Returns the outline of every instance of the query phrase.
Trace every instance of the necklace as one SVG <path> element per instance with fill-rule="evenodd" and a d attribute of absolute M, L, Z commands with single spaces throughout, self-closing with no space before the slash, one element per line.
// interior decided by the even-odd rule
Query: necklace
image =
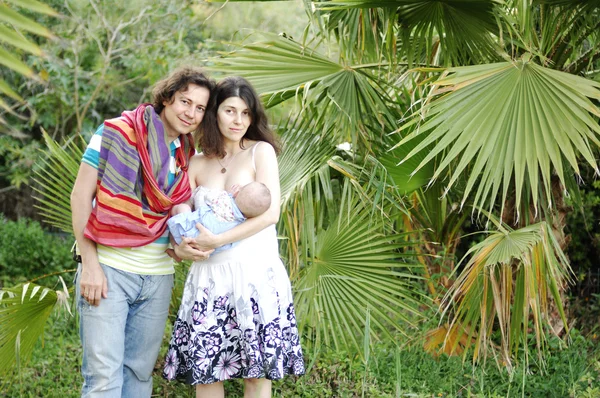
<path fill-rule="evenodd" d="M 217 160 L 219 164 L 222 168 L 221 169 L 221 173 L 223 174 L 227 172 L 227 168 L 231 163 L 234 159 L 239 153 L 244 151 L 243 149 L 232 156 L 230 157 L 229 162 L 225 165 L 223 165 L 218 157 L 217 156 Z"/>

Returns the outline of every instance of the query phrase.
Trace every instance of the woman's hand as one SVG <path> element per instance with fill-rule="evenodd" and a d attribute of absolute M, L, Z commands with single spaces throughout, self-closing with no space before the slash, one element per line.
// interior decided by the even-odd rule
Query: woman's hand
<path fill-rule="evenodd" d="M 181 243 L 178 245 L 174 245 L 175 255 L 181 259 L 185 260 L 202 261 L 207 259 L 214 250 L 211 248 L 201 249 L 196 243 L 194 238 L 183 237 Z"/>
<path fill-rule="evenodd" d="M 218 239 L 219 235 L 216 235 L 199 223 L 197 223 L 196 226 L 200 233 L 196 238 L 193 238 L 194 242 L 192 244 L 193 247 L 198 250 L 211 250 L 221 246 Z"/>

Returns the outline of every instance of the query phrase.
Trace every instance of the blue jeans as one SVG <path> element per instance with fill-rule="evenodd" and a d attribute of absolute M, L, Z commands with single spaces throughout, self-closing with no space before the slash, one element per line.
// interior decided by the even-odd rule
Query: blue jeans
<path fill-rule="evenodd" d="M 80 336 L 83 348 L 82 374 L 84 379 L 81 397 L 126 398 L 149 398 L 152 392 L 152 373 L 159 351 L 167 318 L 173 282 L 173 275 L 144 275 L 134 274 L 102 265 L 108 284 L 108 298 L 100 300 L 100 305 L 96 307 L 92 306 L 80 295 L 79 278 L 81 266 L 80 264 L 75 281 L 77 306 L 80 317 Z"/>

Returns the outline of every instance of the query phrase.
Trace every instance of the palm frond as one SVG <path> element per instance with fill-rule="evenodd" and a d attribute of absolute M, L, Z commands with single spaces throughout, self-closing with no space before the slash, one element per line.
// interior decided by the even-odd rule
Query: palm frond
<path fill-rule="evenodd" d="M 433 175 L 434 165 L 432 161 L 424 167 L 419 169 L 415 174 L 413 172 L 424 158 L 427 152 L 426 150 L 416 154 L 404 162 L 400 162 L 406 157 L 419 142 L 417 138 L 400 146 L 395 147 L 377 158 L 385 168 L 392 179 L 392 182 L 402 193 L 407 194 L 427 185 Z"/>
<path fill-rule="evenodd" d="M 318 221 L 307 216 L 313 214 L 313 209 L 318 208 L 317 212 L 332 212 L 334 196 L 331 185 L 330 167 L 328 163 L 335 154 L 335 147 L 331 130 L 333 126 L 323 126 L 318 122 L 318 118 L 304 117 L 277 128 L 282 131 L 283 151 L 279 158 L 280 178 L 282 196 L 281 203 L 281 221 L 279 225 L 280 234 L 286 237 L 280 246 L 281 252 L 286 259 L 289 274 L 292 279 L 296 278 L 301 266 L 306 260 L 309 251 L 314 253 L 313 231 L 322 227 L 324 220 L 320 216 Z M 304 212 L 304 206 L 312 208 Z"/>
<path fill-rule="evenodd" d="M 536 3 L 545 4 L 553 6 L 563 6 L 571 8 L 584 8 L 589 9 L 600 8 L 600 0 L 536 0 Z"/>
<path fill-rule="evenodd" d="M 53 140 L 47 133 L 43 131 L 43 135 L 46 145 L 46 149 L 41 151 L 42 155 L 38 161 L 39 167 L 35 167 L 34 188 L 36 194 L 35 198 L 39 203 L 36 207 L 45 221 L 67 233 L 72 233 L 70 196 L 80 164 L 85 143 L 80 135 L 73 136 L 62 145 Z"/>
<path fill-rule="evenodd" d="M 319 10 L 325 11 L 348 10 L 370 8 L 379 8 L 394 9 L 398 19 L 397 24 L 401 44 L 403 48 L 403 54 L 410 63 L 415 62 L 422 53 L 430 54 L 434 51 L 435 43 L 439 42 L 443 53 L 449 64 L 461 64 L 474 59 L 481 61 L 487 59 L 494 58 L 497 50 L 492 34 L 497 32 L 494 10 L 498 2 L 486 0 L 451 0 L 447 1 L 425 0 L 331 0 L 316 3 Z M 431 61 L 425 58 L 425 62 Z"/>
<path fill-rule="evenodd" d="M 335 133 L 337 137 L 358 142 L 358 137 L 381 133 L 394 124 L 395 118 L 388 105 L 388 96 L 380 81 L 363 66 L 355 68 L 337 63 L 291 39 L 265 33 L 264 40 L 249 44 L 238 44 L 241 49 L 214 60 L 215 64 L 212 69 L 231 74 L 239 74 L 249 79 L 262 96 L 268 107 L 295 96 L 308 106 L 319 103 L 320 115 L 325 124 L 336 125 Z M 373 131 L 373 126 L 380 126 L 378 131 Z M 377 69 L 377 65 L 373 65 L 372 69 Z"/>
<path fill-rule="evenodd" d="M 48 38 L 52 37 L 52 33 L 46 28 L 34 21 L 22 15 L 3 4 L 0 4 L 0 21 L 7 23 L 15 27 L 40 36 L 48 37 Z M 38 2 L 32 1 L 11 1 L 14 3 L 21 3 L 17 5 L 24 6 L 31 10 L 38 12 L 42 9 L 46 11 L 45 13 L 49 15 L 57 15 L 50 7 L 46 6 L 41 8 L 37 7 L 27 7 L 26 3 L 35 4 L 44 5 Z"/>
<path fill-rule="evenodd" d="M 51 289 L 30 283 L 7 289 L 0 289 L 0 375 L 6 374 L 13 366 L 25 363 L 29 358 L 38 339 L 42 334 L 46 321 L 57 303 L 68 309 L 68 300 L 69 294 L 61 277 L 63 285 L 63 291 L 55 291 Z"/>
<path fill-rule="evenodd" d="M 40 2 L 36 0 L 6 0 L 6 2 L 16 5 L 21 8 L 29 10 L 34 12 L 43 14 L 55 17 L 59 17 L 59 14 L 47 4 Z"/>
<path fill-rule="evenodd" d="M 360 335 L 364 331 L 367 308 L 370 308 L 372 326 L 378 329 L 386 339 L 395 340 L 394 333 L 406 333 L 405 329 L 420 317 L 419 305 L 421 301 L 410 286 L 417 276 L 405 271 L 415 265 L 398 251 L 406 245 L 404 235 L 390 235 L 385 233 L 384 219 L 372 216 L 371 208 L 352 198 L 352 195 L 341 195 L 347 199 L 340 204 L 338 218 L 331 223 L 328 228 L 316 232 L 316 246 L 311 256 L 310 263 L 306 264 L 301 276 L 296 282 L 296 300 L 300 319 L 304 319 L 304 325 L 319 332 L 326 344 L 333 344 L 336 348 L 346 347 L 361 352 Z"/>
<path fill-rule="evenodd" d="M 277 128 L 283 131 L 282 138 L 284 150 L 279 158 L 279 165 L 281 189 L 281 204 L 285 207 L 288 202 L 302 191 L 307 183 L 314 177 L 318 170 L 324 167 L 329 167 L 327 163 L 335 154 L 336 148 L 332 140 L 331 125 L 324 131 L 319 132 L 310 118 L 302 118 L 294 122 Z"/>
<path fill-rule="evenodd" d="M 491 232 L 486 239 L 469 250 L 463 259 L 469 257 L 460 275 L 445 297 L 443 305 L 445 315 L 451 319 L 451 328 L 457 325 L 468 326 L 471 331 L 459 334 L 469 334 L 468 339 L 475 338 L 474 360 L 485 356 L 492 343 L 490 331 L 495 323 L 499 324 L 501 339 L 500 345 L 503 361 L 510 367 L 512 354 L 516 354 L 522 343 L 522 348 L 527 352 L 528 346 L 527 340 L 531 333 L 529 321 L 533 321 L 533 332 L 540 356 L 548 329 L 545 324 L 550 318 L 549 298 L 553 299 L 564 325 L 567 325 L 560 295 L 560 291 L 569 280 L 571 271 L 568 261 L 555 238 L 550 226 L 544 222 L 513 230 L 493 219 L 500 231 Z"/>
<path fill-rule="evenodd" d="M 321 31 L 320 35 L 329 39 L 333 34 L 340 53 L 340 57 L 347 63 L 381 63 L 383 68 L 388 65 L 396 65 L 398 60 L 397 51 L 397 36 L 394 27 L 397 20 L 397 11 L 393 8 L 363 8 L 341 9 L 322 9 L 318 7 L 324 3 L 315 2 L 316 10 L 313 15 Z"/>
<path fill-rule="evenodd" d="M 239 43 L 235 44 L 240 50 L 223 54 L 223 57 L 214 59 L 215 65 L 208 69 L 232 74 L 239 74 L 249 79 L 260 94 L 265 95 L 272 95 L 291 90 L 305 89 L 304 84 L 318 82 L 343 70 L 342 66 L 330 60 L 313 49 L 306 47 L 300 43 L 289 38 L 267 33 L 261 33 L 262 39 L 256 42 L 247 44 Z"/>
<path fill-rule="evenodd" d="M 434 146 L 417 167 L 415 172 L 426 166 L 437 157 L 442 156 L 432 178 L 437 180 L 445 171 L 449 172 L 448 190 L 467 173 L 461 207 L 470 199 L 476 206 L 492 210 L 501 188 L 503 211 L 511 186 L 516 193 L 516 209 L 530 205 L 521 198 L 530 196 L 536 213 L 541 201 L 547 206 L 552 207 L 551 179 L 553 170 L 566 187 L 565 171 L 571 168 L 579 175 L 578 159 L 582 158 L 599 174 L 592 148 L 600 146 L 600 128 L 594 117 L 600 116 L 600 108 L 591 101 L 600 99 L 600 83 L 539 66 L 527 60 L 449 69 L 448 74 L 434 83 L 439 87 L 434 94 L 446 93 L 433 100 L 417 113 L 412 121 L 401 127 L 399 132 L 418 124 L 418 129 L 400 141 L 399 146 L 426 133 L 425 138 L 406 156 L 407 160 L 429 146 Z"/>
<path fill-rule="evenodd" d="M 21 101 L 22 99 L 4 80 L 0 79 L 0 93 L 4 94 L 16 100 Z M 10 113 L 14 112 L 7 104 L 3 102 L 0 97 L 0 101 L 2 101 L 2 105 L 0 105 L 5 110 Z"/>
<path fill-rule="evenodd" d="M 40 36 L 51 38 L 53 37 L 52 33 L 46 28 L 29 18 L 15 11 L 3 2 L 0 5 L 0 43 L 5 44 L 38 56 L 44 56 L 38 45 L 27 39 L 20 31 L 28 32 Z M 23 62 L 17 54 L 0 46 L 0 64 L 19 73 L 31 79 L 37 79 L 37 77 L 29 66 Z M 27 10 L 52 16 L 59 16 L 50 6 L 34 0 L 8 0 L 8 2 Z M 8 96 L 18 101 L 22 101 L 22 99 L 4 80 L 0 78 L 0 93 Z M 0 99 L 0 107 L 10 112 L 13 112 L 4 100 Z M 0 126 L 6 124 L 6 121 L 0 117 Z"/>

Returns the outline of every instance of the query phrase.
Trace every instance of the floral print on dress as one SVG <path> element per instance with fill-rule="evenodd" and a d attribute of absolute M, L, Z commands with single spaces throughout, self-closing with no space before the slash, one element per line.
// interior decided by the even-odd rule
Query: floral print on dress
<path fill-rule="evenodd" d="M 174 350 L 170 350 L 167 355 L 165 362 L 164 373 L 165 377 L 169 379 L 174 379 L 176 375 L 177 370 L 179 366 L 179 360 L 177 354 Z"/>
<path fill-rule="evenodd" d="M 212 299 L 212 306 L 207 306 L 209 292 L 204 292 L 202 302 L 194 302 L 191 313 L 192 323 L 188 324 L 184 319 L 177 318 L 165 363 L 163 375 L 167 380 L 183 379 L 190 384 L 207 384 L 234 378 L 256 378 L 279 379 L 288 374 L 302 375 L 305 371 L 293 306 L 290 302 L 281 315 L 266 323 L 261 323 L 261 314 L 259 302 L 253 297 L 244 304 L 253 312 L 253 327 L 241 330 L 238 322 L 236 308 L 231 305 L 230 295 L 219 296 Z M 211 319 L 211 325 L 206 321 Z"/>

